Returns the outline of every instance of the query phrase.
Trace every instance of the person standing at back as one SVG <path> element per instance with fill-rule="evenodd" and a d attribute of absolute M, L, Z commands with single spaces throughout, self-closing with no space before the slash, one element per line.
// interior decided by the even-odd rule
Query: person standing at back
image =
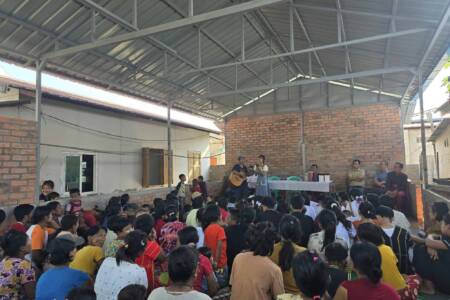
<path fill-rule="evenodd" d="M 263 155 L 259 155 L 258 157 L 258 161 L 254 167 L 254 171 L 257 176 L 257 179 L 255 195 L 265 197 L 270 196 L 270 193 L 268 181 L 268 177 L 269 168 L 265 161 L 265 156 Z"/>
<path fill-rule="evenodd" d="M 352 161 L 352 166 L 348 173 L 348 191 L 350 194 L 352 190 L 356 190 L 358 191 L 362 194 L 364 193 L 365 183 L 365 170 L 361 168 L 361 162 L 358 158 Z"/>
<path fill-rule="evenodd" d="M 249 174 L 249 172 L 245 163 L 245 157 L 243 156 L 239 156 L 238 159 L 238 163 L 234 165 L 231 172 L 240 177 L 241 177 L 242 181 L 240 185 L 236 186 L 228 182 L 228 188 L 231 194 L 235 200 L 240 200 L 246 198 L 248 194 L 248 184 L 246 178 Z"/>

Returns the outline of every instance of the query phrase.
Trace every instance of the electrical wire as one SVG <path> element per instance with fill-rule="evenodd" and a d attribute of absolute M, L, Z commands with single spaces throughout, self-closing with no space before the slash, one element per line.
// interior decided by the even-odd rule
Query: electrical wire
<path fill-rule="evenodd" d="M 62 148 L 88 152 L 99 153 L 117 155 L 122 155 L 120 156 L 129 155 L 139 155 L 142 154 L 138 151 L 123 152 L 119 151 L 111 151 L 94 149 L 78 147 L 62 145 L 50 144 L 46 143 L 42 143 L 39 145 L 49 147 Z M 202 156 L 199 158 L 204 159 L 209 159 L 211 158 L 220 156 L 225 154 L 225 152 L 221 152 L 223 153 L 214 154 L 209 156 Z M 173 157 L 180 158 L 190 158 L 194 159 L 198 157 L 192 157 L 172 154 L 171 156 Z M 158 155 L 162 157 L 164 156 L 168 156 L 167 152 L 160 155 L 160 154 L 156 153 L 156 155 Z M 165 150 L 163 149 L 157 149 L 160 150 Z"/>
<path fill-rule="evenodd" d="M 91 128 L 84 126 L 71 122 L 64 120 L 53 115 L 42 112 L 42 115 L 46 117 L 65 124 L 69 125 L 69 126 L 81 129 L 98 134 L 107 136 L 113 139 L 120 140 L 124 140 L 138 143 L 139 142 L 167 142 L 167 139 L 143 139 L 123 136 L 110 133 L 96 129 Z M 187 141 L 203 137 L 205 136 L 203 135 L 199 136 L 196 136 L 188 138 L 172 139 L 172 142 L 183 141 Z M 35 109 L 26 106 L 22 106 L 26 109 L 34 112 Z M 210 136 L 210 138 L 218 139 L 218 138 Z"/>

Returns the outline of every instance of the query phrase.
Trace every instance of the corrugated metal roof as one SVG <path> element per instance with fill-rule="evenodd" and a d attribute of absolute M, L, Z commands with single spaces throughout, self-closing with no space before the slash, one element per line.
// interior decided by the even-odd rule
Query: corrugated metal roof
<path fill-rule="evenodd" d="M 49 71 L 97 84 L 156 101 L 177 99 L 176 106 L 204 116 L 219 118 L 230 111 L 256 97 L 264 91 L 212 97 L 208 94 L 233 90 L 237 84 L 238 89 L 270 84 L 272 78 L 274 83 L 285 82 L 302 72 L 309 73 L 308 53 L 273 59 L 273 76 L 269 60 L 241 65 L 237 68 L 239 79 L 235 78 L 236 70 L 234 66 L 201 72 L 193 72 L 198 66 L 198 31 L 201 36 L 201 67 L 209 67 L 241 60 L 241 15 L 237 14 L 135 40 L 118 43 L 71 55 L 51 59 L 46 67 Z M 100 0 L 93 2 L 106 10 L 95 12 L 95 32 L 92 31 L 92 9 L 88 0 L 0 0 L 0 57 L 28 66 L 45 53 L 133 31 L 132 1 L 112 0 Z M 394 18 L 397 31 L 421 28 L 428 28 L 427 32 L 351 45 L 347 47 L 352 71 L 357 72 L 388 67 L 415 67 L 420 61 L 441 18 L 448 8 L 449 0 L 340 0 L 345 40 L 351 40 L 389 33 L 394 2 L 399 3 Z M 284 3 L 265 7 L 245 14 L 244 28 L 246 60 L 285 52 L 290 46 L 289 1 Z M 295 8 L 305 27 L 314 46 L 338 43 L 337 16 L 337 0 L 294 0 Z M 143 29 L 187 17 L 188 0 L 138 0 L 138 28 Z M 405 95 L 409 100 L 416 92 L 417 81 L 406 90 L 413 76 L 408 71 L 392 74 L 385 74 L 381 85 L 381 76 L 354 78 L 355 84 L 373 91 L 381 88 L 386 94 Z M 346 51 L 344 47 L 316 51 L 326 75 L 346 74 Z M 450 26 L 448 22 L 423 67 L 423 75 L 429 75 L 448 47 L 450 39 Z M 228 0 L 194 0 L 194 14 L 206 13 L 248 1 Z M 299 23 L 294 17 L 294 32 L 295 50 L 309 48 L 310 44 Z M 312 52 L 311 73 L 317 79 L 325 74 Z M 299 96 L 298 91 L 290 93 L 288 97 Z M 339 82 L 350 84 L 348 79 Z"/>
<path fill-rule="evenodd" d="M 435 142 L 440 135 L 450 126 L 450 118 L 444 118 L 433 132 L 429 138 L 428 137 L 428 141 Z"/>

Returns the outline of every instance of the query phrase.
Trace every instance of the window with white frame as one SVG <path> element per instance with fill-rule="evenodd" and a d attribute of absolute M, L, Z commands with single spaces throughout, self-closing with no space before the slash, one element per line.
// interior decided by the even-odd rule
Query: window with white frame
<path fill-rule="evenodd" d="M 82 193 L 86 193 L 95 192 L 95 155 L 91 154 L 67 154 L 65 157 L 65 172 L 64 176 L 65 184 L 65 192 L 69 192 L 71 189 L 78 188 Z"/>

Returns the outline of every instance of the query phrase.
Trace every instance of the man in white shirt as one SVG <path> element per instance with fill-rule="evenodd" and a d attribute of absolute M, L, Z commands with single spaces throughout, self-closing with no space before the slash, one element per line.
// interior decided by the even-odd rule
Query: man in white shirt
<path fill-rule="evenodd" d="M 406 217 L 405 214 L 399 211 L 395 210 L 393 210 L 394 214 L 394 218 L 393 221 L 394 225 L 398 226 L 407 230 L 408 231 L 410 231 L 410 223 Z"/>
<path fill-rule="evenodd" d="M 399 211 L 394 209 L 394 200 L 385 194 L 384 196 L 380 197 L 379 201 L 380 203 L 378 204 L 389 207 L 393 209 L 394 215 L 393 224 L 400 227 L 405 229 L 410 232 L 410 223 L 406 217 L 405 214 Z"/>

